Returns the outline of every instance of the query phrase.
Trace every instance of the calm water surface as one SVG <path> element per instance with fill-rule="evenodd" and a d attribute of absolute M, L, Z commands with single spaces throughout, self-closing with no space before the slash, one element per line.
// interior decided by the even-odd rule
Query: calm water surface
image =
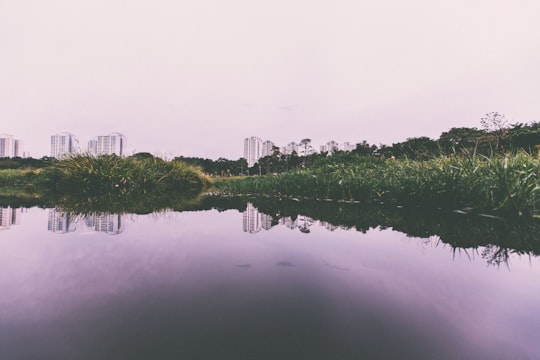
<path fill-rule="evenodd" d="M 278 219 L 261 213 L 249 203 L 246 210 L 212 210 L 141 215 L 69 216 L 53 209 L 2 209 L 2 229 L 0 233 L 0 359 L 532 359 L 540 359 L 540 260 L 534 255 L 509 252 L 502 263 L 495 263 L 488 258 L 496 249 L 485 247 L 454 249 L 435 236 L 416 238 L 391 229 L 374 228 L 363 233 L 300 215 Z"/>

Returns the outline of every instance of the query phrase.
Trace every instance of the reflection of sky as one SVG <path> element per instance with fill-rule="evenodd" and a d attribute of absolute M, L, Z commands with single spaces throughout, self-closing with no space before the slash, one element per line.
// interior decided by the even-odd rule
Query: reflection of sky
<path fill-rule="evenodd" d="M 314 358 L 353 358 L 357 355 L 420 358 L 527 358 L 540 350 L 533 335 L 539 332 L 540 317 L 536 306 L 540 301 L 540 259 L 512 256 L 509 269 L 486 266 L 482 258 L 471 259 L 464 254 L 453 256 L 451 249 L 388 230 L 364 233 L 341 230 L 331 232 L 320 226 L 312 226 L 309 235 L 280 226 L 253 235 L 242 231 L 242 214 L 235 211 L 180 213 L 128 217 L 129 230 L 113 237 L 103 233 L 69 233 L 59 236 L 46 230 L 47 211 L 31 208 L 21 225 L 0 235 L 0 358 L 29 358 L 47 348 L 40 358 L 82 358 L 74 354 L 85 353 L 90 358 L 105 358 L 104 352 L 114 353 L 119 358 L 143 356 L 157 349 L 174 356 L 212 358 L 215 350 L 239 358 L 258 358 L 246 356 L 262 349 L 278 358 L 302 358 L 299 354 Z"/>

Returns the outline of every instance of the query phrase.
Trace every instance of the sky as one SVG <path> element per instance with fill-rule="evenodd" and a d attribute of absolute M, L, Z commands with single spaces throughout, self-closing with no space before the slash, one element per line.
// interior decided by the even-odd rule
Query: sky
<path fill-rule="evenodd" d="M 185 156 L 238 159 L 243 156 L 243 139 L 253 135 L 281 146 L 309 137 L 315 147 L 331 140 L 390 145 L 410 137 L 427 136 L 435 138 L 452 127 L 480 127 L 480 118 L 493 110 L 504 114 L 510 123 L 540 121 L 540 0 L 369 0 L 67 0 L 0 0 L 0 133 L 9 133 L 24 142 L 24 150 L 34 157 L 49 155 L 50 135 L 69 131 L 78 137 L 84 149 L 90 137 L 121 131 L 127 138 L 127 153 L 148 152 L 164 157 Z"/>

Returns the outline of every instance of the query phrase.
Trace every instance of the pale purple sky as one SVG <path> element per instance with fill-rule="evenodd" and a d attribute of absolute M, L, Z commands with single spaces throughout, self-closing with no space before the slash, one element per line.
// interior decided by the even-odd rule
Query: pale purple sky
<path fill-rule="evenodd" d="M 179 155 L 237 159 L 243 155 L 243 138 L 255 135 L 280 145 L 310 137 L 316 146 L 330 140 L 389 144 L 417 136 L 434 137 L 454 126 L 479 126 L 480 117 L 491 111 L 503 112 L 511 122 L 527 122 L 540 119 L 540 1 L 536 0 L 377 0 L 365 1 L 279 0 L 0 0 L 0 133 L 9 133 L 24 141 L 25 148 L 34 158 L 49 154 L 50 134 L 67 131 L 76 134 L 85 146 L 90 137 L 117 131 L 126 134 L 129 152 L 147 151 L 167 157 Z"/>

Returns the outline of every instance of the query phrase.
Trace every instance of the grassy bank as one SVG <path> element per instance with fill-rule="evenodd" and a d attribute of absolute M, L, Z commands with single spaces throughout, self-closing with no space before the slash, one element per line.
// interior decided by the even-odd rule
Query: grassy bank
<path fill-rule="evenodd" d="M 540 209 L 540 162 L 524 153 L 509 157 L 499 157 L 463 156 L 441 157 L 426 161 L 411 161 L 381 160 L 362 156 L 346 164 L 330 163 L 320 166 L 302 170 L 296 170 L 277 175 L 226 180 L 215 184 L 219 191 L 235 194 L 254 194 L 319 199 L 358 201 L 363 203 L 378 202 L 391 202 L 396 204 L 455 209 L 470 207 L 477 211 L 532 215 L 537 214 Z"/>

